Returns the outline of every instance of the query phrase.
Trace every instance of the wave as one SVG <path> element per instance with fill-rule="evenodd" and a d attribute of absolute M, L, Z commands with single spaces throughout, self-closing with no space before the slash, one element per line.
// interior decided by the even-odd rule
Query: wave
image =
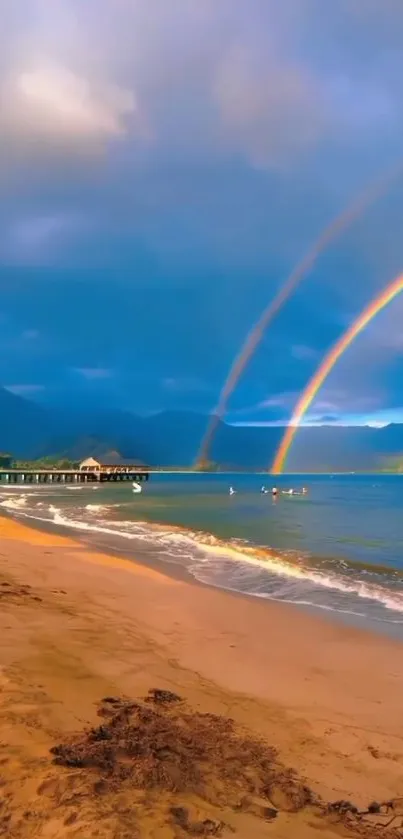
<path fill-rule="evenodd" d="M 88 492 L 89 490 L 94 491 L 99 490 L 100 486 L 96 486 L 88 487 L 88 485 L 84 485 L 80 486 L 65 486 L 62 488 L 70 492 L 73 491 L 75 492 L 80 491 L 84 491 Z"/>
<path fill-rule="evenodd" d="M 12 510 L 18 510 L 25 506 L 27 501 L 27 496 L 20 496 L 18 497 L 10 498 L 3 500 L 5 501 L 0 502 L 0 506 Z"/>
<path fill-rule="evenodd" d="M 66 510 L 52 504 L 45 508 L 37 509 L 41 502 L 36 502 L 35 507 L 28 507 L 27 498 L 38 493 L 23 493 L 16 497 L 6 498 L 0 505 L 16 515 L 84 533 L 122 539 L 147 544 L 147 551 L 151 546 L 161 559 L 182 564 L 200 582 L 238 591 L 262 598 L 283 601 L 364 616 L 357 608 L 357 599 L 377 604 L 387 610 L 403 614 L 403 593 L 389 585 L 378 584 L 380 577 L 387 574 L 380 575 L 378 568 L 370 572 L 377 582 L 361 578 L 359 569 L 344 562 L 337 570 L 319 569 L 305 556 L 294 554 L 281 554 L 237 540 L 225 541 L 210 533 L 192 530 L 165 524 L 107 518 L 109 508 L 122 506 L 118 504 L 91 504 Z M 325 592 L 333 593 L 336 605 L 324 601 Z M 353 596 L 356 607 L 347 608 L 346 597 L 350 604 Z M 323 602 L 314 602 L 317 597 Z"/>
<path fill-rule="evenodd" d="M 313 585 L 317 588 L 357 597 L 364 600 L 376 602 L 385 608 L 403 614 L 403 593 L 369 582 L 339 574 L 325 573 L 310 567 L 304 558 L 298 557 L 291 558 L 260 548 L 223 541 L 212 534 L 148 522 L 120 521 L 112 521 L 101 518 L 94 521 L 85 521 L 80 518 L 68 518 L 61 509 L 50 504 L 49 511 L 52 515 L 52 524 L 81 531 L 97 533 L 133 541 L 145 541 L 152 544 L 161 552 L 168 555 L 171 560 L 187 560 L 188 571 L 201 582 L 215 584 L 213 563 L 231 562 L 234 568 L 243 569 L 247 566 L 266 572 L 272 577 Z M 108 505 L 87 505 L 86 509 L 91 513 L 98 512 L 93 509 L 98 506 L 101 513 Z M 245 592 L 269 599 L 276 599 L 270 594 L 251 591 Z M 222 587 L 231 588 L 229 580 L 227 585 Z"/>
<path fill-rule="evenodd" d="M 122 506 L 119 504 L 108 504 L 104 505 L 100 504 L 88 504 L 84 507 L 89 513 L 95 514 L 108 511 L 109 509 L 116 508 Z"/>
<path fill-rule="evenodd" d="M 24 486 L 20 484 L 11 485 L 5 484 L 7 485 L 1 485 L 0 490 L 1 496 L 8 494 L 13 494 L 17 492 L 21 494 L 28 494 L 30 495 L 35 494 L 39 491 L 44 492 L 50 488 L 44 485 L 40 486 L 29 484 Z M 36 490 L 33 492 L 34 485 Z"/>
<path fill-rule="evenodd" d="M 387 609 L 403 613 L 403 595 L 372 583 L 368 583 L 355 579 L 344 578 L 340 575 L 319 572 L 305 565 L 297 566 L 283 557 L 272 555 L 261 549 L 245 547 L 241 550 L 226 546 L 205 544 L 205 550 L 223 558 L 230 554 L 231 558 L 239 562 L 246 563 L 269 572 L 272 574 L 305 583 L 311 583 L 322 588 L 339 592 L 343 594 L 352 595 L 363 599 L 375 601 L 383 605 Z"/>

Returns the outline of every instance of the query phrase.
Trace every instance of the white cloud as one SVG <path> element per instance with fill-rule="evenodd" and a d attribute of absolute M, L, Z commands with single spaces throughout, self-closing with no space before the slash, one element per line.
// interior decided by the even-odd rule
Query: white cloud
<path fill-rule="evenodd" d="M 13 75 L 3 83 L 1 94 L 0 128 L 4 138 L 24 137 L 26 142 L 41 139 L 69 144 L 99 143 L 111 137 L 118 137 L 125 133 L 128 119 L 137 109 L 132 91 L 107 84 L 103 86 L 75 73 L 67 67 L 50 62 L 43 62 L 37 66 L 15 69 Z"/>
<path fill-rule="evenodd" d="M 98 35 L 102 31 L 98 7 L 65 0 L 50 3 L 45 0 L 15 0 L 11 7 L 3 11 L 0 39 L 0 150 L 7 151 L 9 160 L 22 151 L 28 158 L 34 153 L 47 154 L 49 149 L 61 149 L 69 155 L 84 151 L 104 148 L 111 139 L 120 138 L 140 123 L 139 109 L 134 83 L 125 84 L 118 74 L 118 48 L 113 38 L 103 37 L 102 42 Z"/>

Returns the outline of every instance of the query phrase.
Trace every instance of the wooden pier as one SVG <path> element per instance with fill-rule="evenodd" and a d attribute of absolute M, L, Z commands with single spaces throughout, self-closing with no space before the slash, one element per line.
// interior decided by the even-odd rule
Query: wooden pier
<path fill-rule="evenodd" d="M 110 482 L 133 481 L 139 482 L 149 480 L 149 470 L 128 470 L 118 469 L 107 471 L 84 471 L 79 469 L 75 470 L 65 469 L 61 470 L 53 469 L 16 469 L 4 468 L 0 470 L 0 484 L 16 484 L 69 483 Z"/>

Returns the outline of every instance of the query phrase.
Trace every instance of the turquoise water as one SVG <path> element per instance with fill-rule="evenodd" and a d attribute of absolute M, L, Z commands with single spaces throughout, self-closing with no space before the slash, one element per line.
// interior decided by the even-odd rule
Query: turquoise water
<path fill-rule="evenodd" d="M 0 506 L 17 517 L 75 532 L 87 542 L 152 561 L 156 559 L 173 570 L 175 566 L 184 569 L 198 581 L 264 598 L 292 602 L 303 608 L 314 609 L 348 622 L 372 627 L 403 639 L 403 476 L 286 476 L 275 479 L 279 489 L 308 487 L 307 496 L 279 496 L 277 500 L 260 493 L 262 483 L 271 488 L 274 479 L 267 476 L 241 475 L 170 475 L 152 476 L 140 495 L 133 494 L 131 485 L 0 487 Z M 237 491 L 232 497 L 227 493 L 231 483 Z"/>

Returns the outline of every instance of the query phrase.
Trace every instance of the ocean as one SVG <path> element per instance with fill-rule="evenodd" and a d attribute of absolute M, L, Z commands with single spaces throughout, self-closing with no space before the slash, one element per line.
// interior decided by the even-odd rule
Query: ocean
<path fill-rule="evenodd" d="M 279 489 L 308 487 L 307 495 L 288 496 L 280 494 L 277 500 L 260 492 L 261 484 L 271 488 L 274 479 L 266 475 L 246 474 L 190 475 L 151 475 L 141 494 L 133 494 L 131 483 L 92 485 L 51 485 L 0 486 L 0 508 L 20 520 L 46 528 L 53 527 L 93 546 L 152 564 L 158 562 L 170 573 L 185 572 L 199 582 L 265 599 L 286 602 L 353 625 L 380 631 L 403 640 L 403 476 L 381 475 L 283 476 L 274 481 Z M 237 490 L 232 497 L 228 492 L 230 484 Z"/>

